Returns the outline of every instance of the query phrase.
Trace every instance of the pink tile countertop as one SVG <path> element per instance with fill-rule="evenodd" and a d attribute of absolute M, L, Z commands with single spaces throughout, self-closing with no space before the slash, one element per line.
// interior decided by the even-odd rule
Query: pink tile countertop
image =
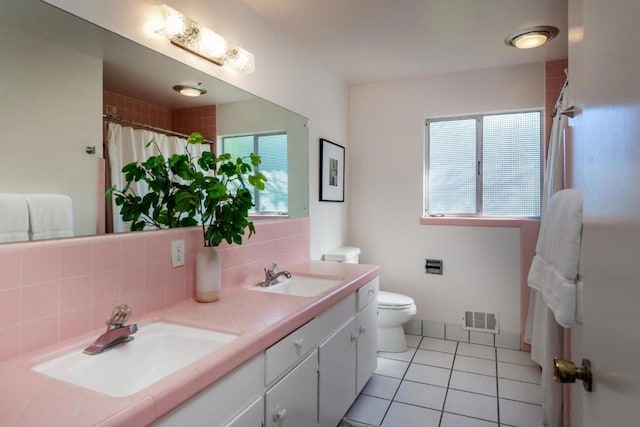
<path fill-rule="evenodd" d="M 165 414 L 325 310 L 378 275 L 379 266 L 312 261 L 289 268 L 292 273 L 338 276 L 345 279 L 339 286 L 316 297 L 301 297 L 251 291 L 246 289 L 259 281 L 223 287 L 221 300 L 214 303 L 202 304 L 192 300 L 183 301 L 167 309 L 150 313 L 141 318 L 132 317 L 131 321 L 144 325 L 159 320 L 163 320 L 235 334 L 240 336 L 218 351 L 130 396 L 112 397 L 36 373 L 30 367 L 72 349 L 82 349 L 104 331 L 101 329 L 31 353 L 21 357 L 0 363 L 0 426 L 139 426 L 146 425 Z"/>

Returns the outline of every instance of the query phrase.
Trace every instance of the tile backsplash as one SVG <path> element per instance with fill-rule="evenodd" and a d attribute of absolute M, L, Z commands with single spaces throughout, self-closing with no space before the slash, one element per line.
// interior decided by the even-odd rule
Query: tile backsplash
<path fill-rule="evenodd" d="M 0 245 L 0 360 L 22 355 L 37 349 L 102 327 L 114 306 L 121 303 L 128 303 L 136 316 L 164 308 L 194 296 L 195 254 L 203 242 L 200 228 L 189 228 L 91 237 Z M 310 259 L 309 218 L 254 221 L 257 233 L 240 246 L 221 244 L 223 286 L 241 285 L 261 277 L 263 268 L 275 259 L 283 266 L 304 262 Z M 171 268 L 171 240 L 185 239 L 186 263 L 184 267 Z"/>

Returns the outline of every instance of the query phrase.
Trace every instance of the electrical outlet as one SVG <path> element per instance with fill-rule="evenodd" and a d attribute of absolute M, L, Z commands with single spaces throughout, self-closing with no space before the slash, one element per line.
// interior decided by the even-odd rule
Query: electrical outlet
<path fill-rule="evenodd" d="M 184 240 L 175 240 L 171 242 L 172 262 L 172 267 L 177 267 L 185 265 L 185 255 Z"/>

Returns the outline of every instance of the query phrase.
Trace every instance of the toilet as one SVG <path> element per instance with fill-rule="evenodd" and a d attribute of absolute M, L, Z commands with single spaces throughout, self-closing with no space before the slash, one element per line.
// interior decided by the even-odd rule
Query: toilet
<path fill-rule="evenodd" d="M 378 329 L 377 333 L 378 351 L 383 352 L 406 352 L 407 346 L 403 328 L 403 324 L 411 320 L 417 311 L 415 303 L 413 299 L 405 295 L 390 292 L 380 291 L 377 298 L 377 325 Z M 351 263 L 359 263 L 360 249 L 355 247 L 341 247 L 323 255 L 324 261 L 333 261 Z"/>
<path fill-rule="evenodd" d="M 385 352 L 405 352 L 407 348 L 403 325 L 414 317 L 417 311 L 415 303 L 413 299 L 405 295 L 383 291 L 379 291 L 377 301 L 378 315 L 377 319 L 378 333 L 378 351 Z"/>

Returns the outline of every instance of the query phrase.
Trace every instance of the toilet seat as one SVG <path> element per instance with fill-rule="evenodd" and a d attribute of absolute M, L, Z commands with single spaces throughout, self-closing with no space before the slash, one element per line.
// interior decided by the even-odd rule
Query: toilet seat
<path fill-rule="evenodd" d="M 402 310 L 406 309 L 415 305 L 414 300 L 408 296 L 390 292 L 383 291 L 379 291 L 377 302 L 378 308 L 389 310 Z"/>

